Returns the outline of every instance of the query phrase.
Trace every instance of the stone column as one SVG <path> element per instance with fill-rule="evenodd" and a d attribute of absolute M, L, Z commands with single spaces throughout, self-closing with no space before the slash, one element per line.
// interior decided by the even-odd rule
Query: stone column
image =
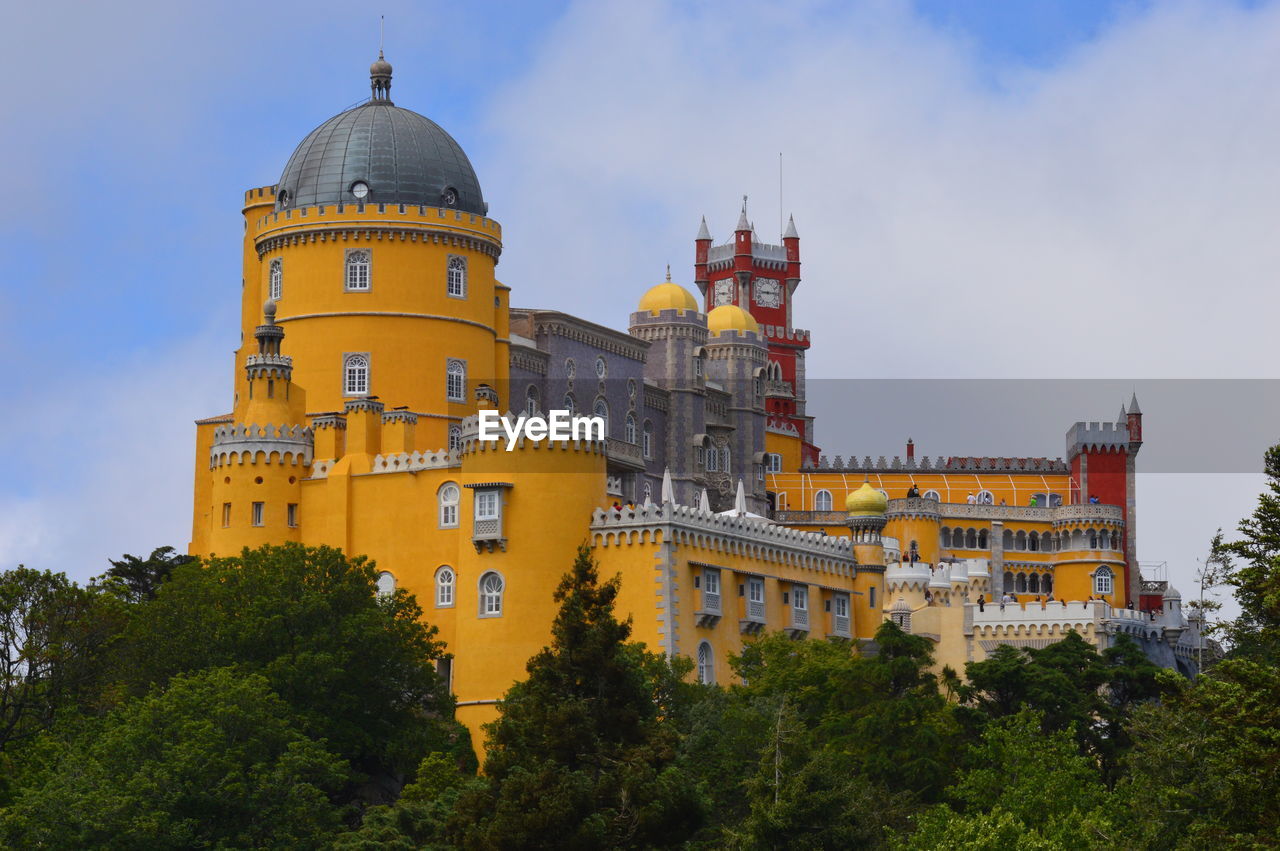
<path fill-rule="evenodd" d="M 991 576 L 990 584 L 992 601 L 998 604 L 1004 593 L 1003 564 L 1003 535 L 1004 525 L 1002 521 L 995 520 L 991 522 L 990 541 L 991 555 L 989 561 Z"/>

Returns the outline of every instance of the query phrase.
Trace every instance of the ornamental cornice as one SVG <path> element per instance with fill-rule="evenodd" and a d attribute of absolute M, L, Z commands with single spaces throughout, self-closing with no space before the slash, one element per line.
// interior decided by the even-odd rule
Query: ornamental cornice
<path fill-rule="evenodd" d="M 644 363 L 649 345 L 628 335 L 618 334 L 614 336 L 600 332 L 608 329 L 597 329 L 575 321 L 570 317 L 562 314 L 553 319 L 544 319 L 536 324 L 538 333 L 546 333 L 575 341 L 609 353 L 639 361 Z"/>
<path fill-rule="evenodd" d="M 510 348 L 510 362 L 511 366 L 544 376 L 548 375 L 549 363 L 549 354 L 540 350 L 517 344 L 512 344 Z"/>
<path fill-rule="evenodd" d="M 267 234 L 256 239 L 255 246 L 259 259 L 271 251 L 307 243 L 344 242 L 366 242 L 394 241 L 440 245 L 469 250 L 487 255 L 497 260 L 502 252 L 499 242 L 432 227 L 397 224 L 370 223 L 366 224 L 338 225 L 322 224 L 316 227 Z"/>
<path fill-rule="evenodd" d="M 300 425 L 243 425 L 231 424 L 216 427 L 210 449 L 210 469 L 229 464 L 257 463 L 260 459 L 272 464 L 272 455 L 278 456 L 278 463 L 310 465 L 313 447 L 313 433 L 311 428 Z"/>

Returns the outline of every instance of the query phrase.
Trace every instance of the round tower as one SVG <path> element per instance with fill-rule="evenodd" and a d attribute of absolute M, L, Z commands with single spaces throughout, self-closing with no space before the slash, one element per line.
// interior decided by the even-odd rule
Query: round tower
<path fill-rule="evenodd" d="M 476 409 L 472 388 L 484 383 L 497 390 L 505 408 L 508 363 L 507 288 L 494 278 L 501 247 L 501 226 L 489 218 L 477 176 L 458 142 L 430 119 L 391 103 L 391 65 L 380 56 L 371 68 L 371 99 L 322 123 L 297 146 L 275 187 L 257 193 L 246 207 L 245 303 L 257 304 L 269 296 L 279 304 L 278 323 L 288 328 L 298 382 L 307 387 L 313 413 L 341 411 L 349 400 L 372 396 L 421 416 L 415 436 L 424 450 L 447 446 L 450 428 Z M 243 379 L 237 383 L 238 395 L 248 391 Z M 245 308 L 246 340 L 250 312 Z M 239 352 L 241 367 L 248 352 Z"/>
<path fill-rule="evenodd" d="M 268 301 L 263 309 L 263 323 L 254 329 L 256 351 L 244 357 L 244 391 L 229 422 L 219 424 L 214 431 L 209 453 L 209 522 L 201 552 L 228 555 L 249 547 L 300 540 L 301 480 L 307 476 L 313 449 L 312 430 L 305 425 L 306 394 L 292 380 L 292 359 L 280 353 L 285 330 L 276 322 L 276 303 Z"/>
<path fill-rule="evenodd" d="M 846 498 L 847 524 L 850 530 L 857 567 L 854 583 L 853 603 L 856 637 L 863 639 L 873 638 L 883 618 L 885 583 L 884 547 L 881 534 L 886 522 L 887 499 L 865 479 L 863 484 Z"/>

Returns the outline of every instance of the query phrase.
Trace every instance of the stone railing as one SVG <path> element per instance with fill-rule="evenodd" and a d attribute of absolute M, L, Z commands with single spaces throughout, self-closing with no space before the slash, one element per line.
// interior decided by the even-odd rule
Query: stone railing
<path fill-rule="evenodd" d="M 797 511 L 785 510 L 774 512 L 773 519 L 778 523 L 788 525 L 800 525 L 804 526 L 813 525 L 844 526 L 849 516 L 845 512 L 829 511 L 822 512 L 814 511 Z"/>
<path fill-rule="evenodd" d="M 643 469 L 645 465 L 645 460 L 640 446 L 620 439 L 609 437 L 606 441 L 606 455 L 609 460 L 638 469 Z"/>
<path fill-rule="evenodd" d="M 255 463 L 261 454 L 269 464 L 273 454 L 277 454 L 282 462 L 310 464 L 312 459 L 313 435 L 311 428 L 300 425 L 239 425 L 234 424 L 215 427 L 210 453 L 210 467 L 233 463 Z"/>
<path fill-rule="evenodd" d="M 1123 523 L 1123 510 L 1120 506 L 1098 504 L 1068 505 L 1049 507 L 980 505 L 940 503 L 940 514 L 943 520 L 960 519 L 995 520 L 1005 521 L 1012 520 L 1036 521 L 1061 523 L 1085 520 L 1098 520 L 1117 523 Z"/>

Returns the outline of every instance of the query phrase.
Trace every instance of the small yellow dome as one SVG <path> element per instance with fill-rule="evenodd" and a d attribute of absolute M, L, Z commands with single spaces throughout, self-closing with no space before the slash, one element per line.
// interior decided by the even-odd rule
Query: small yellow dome
<path fill-rule="evenodd" d="M 885 495 L 865 481 L 859 489 L 849 494 L 846 499 L 846 510 L 850 515 L 859 516 L 870 516 L 883 515 L 887 509 L 887 499 Z"/>
<path fill-rule="evenodd" d="M 649 289 L 640 300 L 638 310 L 647 311 L 656 316 L 663 310 L 672 309 L 698 311 L 698 304 L 692 294 L 679 285 L 668 280 Z"/>
<path fill-rule="evenodd" d="M 759 335 L 761 330 L 754 317 L 749 313 L 738 306 L 729 304 L 716 307 L 707 314 L 709 331 L 715 335 L 729 330 L 741 332 L 749 331 Z"/>

